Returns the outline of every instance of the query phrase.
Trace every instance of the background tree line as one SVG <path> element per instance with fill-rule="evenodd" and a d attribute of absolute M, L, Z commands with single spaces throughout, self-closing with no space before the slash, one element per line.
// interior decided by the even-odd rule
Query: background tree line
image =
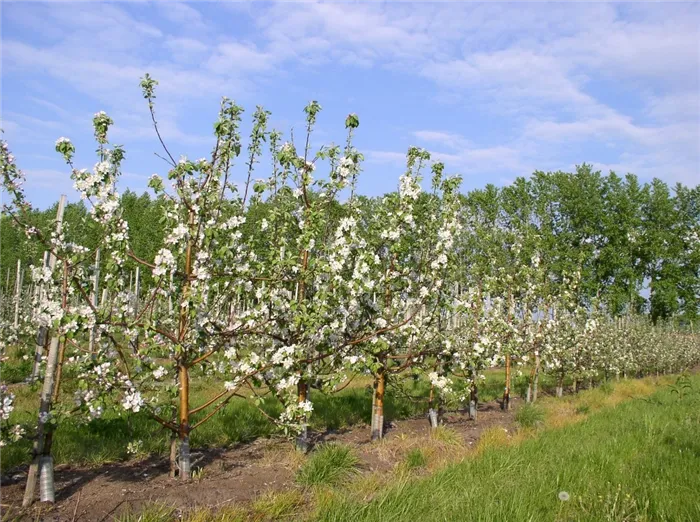
<path fill-rule="evenodd" d="M 572 173 L 536 171 L 530 178 L 518 178 L 508 186 L 500 187 L 490 184 L 462 195 L 464 224 L 475 232 L 460 249 L 463 265 L 462 274 L 455 274 L 455 279 L 474 285 L 497 270 L 507 270 L 517 262 L 510 248 L 515 241 L 524 242 L 520 256 L 531 256 L 535 250 L 547 268 L 553 284 L 559 283 L 566 274 L 581 272 L 580 301 L 601 301 L 613 316 L 631 312 L 648 313 L 654 321 L 672 319 L 684 324 L 697 323 L 700 301 L 700 185 L 692 188 L 679 183 L 672 187 L 658 179 L 643 184 L 632 174 L 621 177 L 612 172 L 605 176 L 584 163 Z M 134 252 L 140 259 L 153 260 L 165 233 L 159 199 L 127 190 L 122 197 Z M 43 252 L 3 215 L 0 238 L 0 282 L 5 296 L 12 293 L 18 257 L 24 268 L 40 263 Z M 82 219 L 88 211 L 82 202 L 68 204 L 65 212 L 66 234 L 91 249 L 99 243 L 98 230 L 90 226 L 91 221 Z M 254 237 L 263 254 L 268 232 L 262 224 L 274 204 L 284 208 L 292 194 L 281 193 L 272 202 L 254 204 L 248 210 L 243 233 Z M 369 223 L 378 216 L 383 197 L 361 197 L 362 222 Z M 50 230 L 56 211 L 56 205 L 33 214 L 34 225 L 43 231 Z M 331 222 L 345 215 L 341 204 L 329 216 Z M 152 274 L 142 271 L 143 283 L 149 285 Z"/>

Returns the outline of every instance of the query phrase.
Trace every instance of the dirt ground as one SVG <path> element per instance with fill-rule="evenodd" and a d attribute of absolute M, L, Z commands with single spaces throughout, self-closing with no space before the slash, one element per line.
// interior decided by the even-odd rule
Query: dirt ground
<path fill-rule="evenodd" d="M 2 520 L 81 521 L 108 521 L 125 512 L 137 512 L 145 505 L 156 501 L 166 503 L 180 510 L 207 507 L 214 509 L 225 506 L 247 504 L 267 493 L 282 491 L 293 487 L 295 473 L 302 461 L 289 442 L 282 439 L 273 438 L 225 449 L 193 450 L 192 469 L 198 472 L 192 482 L 185 484 L 168 477 L 169 465 L 165 457 L 106 465 L 93 468 L 83 468 L 60 465 L 55 470 L 56 502 L 53 507 L 36 505 L 22 516 L 20 508 L 26 477 L 26 469 L 2 480 Z M 361 473 L 390 473 L 402 460 L 411 444 L 419 445 L 431 435 L 427 417 L 391 421 L 387 426 L 384 441 L 372 444 L 369 439 L 369 427 L 360 425 L 345 429 L 312 434 L 313 443 L 336 442 L 353 446 L 361 462 Z M 480 404 L 476 423 L 463 412 L 449 412 L 443 417 L 444 424 L 463 438 L 462 448 L 474 445 L 485 430 L 500 426 L 509 431 L 515 429 L 514 412 L 520 401 L 514 399 L 511 411 L 503 412 L 497 402 Z"/>

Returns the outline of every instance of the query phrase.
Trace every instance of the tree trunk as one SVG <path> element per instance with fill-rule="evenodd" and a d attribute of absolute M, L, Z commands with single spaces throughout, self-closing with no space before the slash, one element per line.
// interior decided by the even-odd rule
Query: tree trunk
<path fill-rule="evenodd" d="M 177 455 L 178 445 L 178 438 L 177 434 L 173 433 L 171 439 L 169 460 L 170 462 L 170 477 L 174 479 L 177 475 L 178 469 Z"/>
<path fill-rule="evenodd" d="M 178 363 L 180 400 L 179 409 L 179 424 L 178 428 L 179 446 L 179 473 L 181 481 L 188 481 L 191 476 L 191 467 L 189 447 L 189 376 L 186 356 L 183 354 Z M 190 288 L 189 278 L 192 272 L 193 240 L 191 235 L 187 243 L 185 258 L 185 273 L 187 277 L 183 286 L 181 301 L 181 305 L 189 298 Z M 185 339 L 189 328 L 186 308 L 180 307 L 178 333 L 178 340 L 182 343 Z M 190 230 L 194 223 L 194 213 L 190 210 L 188 221 Z M 137 276 L 136 287 L 137 293 L 139 284 L 138 277 L 140 272 L 137 268 Z M 138 349 L 136 344 L 133 349 Z"/>
<path fill-rule="evenodd" d="M 560 374 L 557 385 L 556 392 L 556 396 L 560 399 L 563 395 L 563 387 L 564 375 Z"/>
<path fill-rule="evenodd" d="M 371 426 L 371 440 L 373 441 L 378 440 L 383 438 L 384 415 L 384 409 L 385 381 L 386 379 L 385 370 L 382 366 L 375 375 L 373 397 L 373 406 Z"/>
<path fill-rule="evenodd" d="M 51 454 L 52 450 L 53 437 L 56 426 L 50 423 L 47 427 L 44 445 L 39 467 L 40 487 L 40 500 L 43 502 L 55 502 L 55 497 L 53 459 Z M 65 356 L 66 341 L 65 338 L 59 343 L 59 351 L 52 395 L 52 404 L 58 403 L 62 376 L 62 367 Z"/>
<path fill-rule="evenodd" d="M 431 428 L 437 428 L 439 420 L 438 419 L 438 413 L 434 407 L 434 400 L 435 388 L 433 384 L 431 385 L 429 393 L 428 406 L 429 404 L 428 417 L 429 423 Z"/>
<path fill-rule="evenodd" d="M 34 356 L 32 372 L 29 378 L 29 382 L 33 383 L 39 378 L 41 358 L 48 342 L 48 328 L 43 326 L 38 329 L 35 344 L 35 354 Z M 43 289 L 41 285 L 35 285 L 33 294 L 35 301 L 39 301 L 43 294 Z M 42 267 L 49 267 L 49 263 L 48 251 L 44 251 L 42 262 Z M 31 319 L 36 320 L 36 311 L 33 310 Z"/>
<path fill-rule="evenodd" d="M 35 351 L 32 372 L 28 381 L 32 383 L 39 379 L 41 360 L 47 344 L 49 340 L 48 335 L 49 331 L 47 327 L 43 326 L 39 328 L 35 342 Z"/>
<path fill-rule="evenodd" d="M 502 410 L 510 410 L 510 402 L 511 380 L 511 357 L 508 353 L 505 358 L 505 363 L 506 365 L 505 370 L 506 374 L 505 379 L 505 388 L 503 397 Z"/>
<path fill-rule="evenodd" d="M 41 396 L 37 432 L 32 451 L 33 455 L 33 460 L 29 468 L 27 482 L 23 502 L 24 507 L 31 505 L 34 500 L 41 459 L 46 456 L 44 452 L 46 439 L 45 435 L 49 428 L 48 423 L 48 417 L 52 408 L 52 399 L 55 383 L 56 372 L 59 354 L 59 338 L 55 336 L 51 339 L 47 360 L 47 364 Z M 44 469 L 52 463 L 48 459 L 44 459 L 42 469 Z M 51 500 L 41 498 L 42 500 L 53 501 L 53 497 Z"/>
<path fill-rule="evenodd" d="M 531 372 L 527 391 L 526 402 L 530 403 L 534 403 L 537 398 L 537 390 L 539 373 L 540 361 L 539 353 L 536 353 L 535 358 L 535 364 Z"/>
<path fill-rule="evenodd" d="M 191 477 L 191 468 L 189 442 L 189 433 L 190 429 L 189 422 L 189 378 L 187 366 L 181 363 L 179 367 L 180 389 L 180 406 L 179 439 L 179 472 L 181 481 L 188 481 Z"/>
<path fill-rule="evenodd" d="M 40 501 L 53 503 L 55 499 L 55 488 L 53 470 L 53 459 L 51 455 L 42 455 L 39 459 L 39 469 L 40 497 Z"/>
<path fill-rule="evenodd" d="M 470 393 L 469 410 L 469 416 L 470 420 L 477 421 L 478 393 L 478 389 L 477 385 L 473 383 L 471 387 Z"/>
<path fill-rule="evenodd" d="M 21 279 L 21 261 L 19 258 L 17 261 L 17 267 L 15 284 L 14 301 L 14 315 L 13 324 L 15 329 L 17 329 L 19 325 L 19 314 L 22 282 Z"/>
<path fill-rule="evenodd" d="M 91 302 L 95 309 L 98 305 L 99 279 L 100 255 L 100 249 L 96 250 L 94 269 L 93 286 L 91 296 Z M 90 329 L 89 338 L 89 349 L 92 359 L 96 359 L 95 341 L 96 335 L 96 328 L 94 327 Z"/>
<path fill-rule="evenodd" d="M 305 453 L 309 450 L 308 429 L 308 420 L 305 415 L 302 426 L 302 428 L 296 440 L 296 449 L 304 453 Z M 298 397 L 298 403 L 300 404 L 308 400 L 308 384 L 301 378 L 297 385 Z"/>
<path fill-rule="evenodd" d="M 27 507 L 34 502 L 37 481 L 41 465 L 42 476 L 47 479 L 41 483 L 46 485 L 41 500 L 53 502 L 53 462 L 50 456 L 45 454 L 46 438 L 46 432 L 50 430 L 48 423 L 54 397 L 57 393 L 58 387 L 57 372 L 61 350 L 58 336 L 54 335 L 51 339 L 47 357 L 47 363 L 40 400 L 40 404 L 36 437 L 32 449 L 33 459 L 29 469 L 23 501 L 23 507 Z M 64 210 L 67 199 L 65 195 L 61 195 L 58 206 L 56 220 L 56 232 L 58 236 L 61 232 Z M 48 260 L 48 267 L 53 273 L 57 259 L 55 255 L 49 253 Z M 50 451 L 51 438 L 49 438 L 48 450 Z M 48 335 L 48 328 L 45 334 Z"/>

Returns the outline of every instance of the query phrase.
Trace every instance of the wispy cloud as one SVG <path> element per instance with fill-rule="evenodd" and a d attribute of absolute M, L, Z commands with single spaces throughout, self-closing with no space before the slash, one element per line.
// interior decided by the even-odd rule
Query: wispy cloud
<path fill-rule="evenodd" d="M 146 70 L 159 80 L 157 115 L 165 137 L 185 149 L 207 150 L 217 99 L 224 94 L 255 104 L 261 96 L 281 106 L 280 123 L 298 121 L 298 102 L 322 94 L 334 101 L 327 107 L 335 117 L 351 97 L 353 104 L 380 115 L 369 150 L 364 151 L 368 167 L 402 169 L 408 138 L 475 180 L 509 179 L 539 169 L 564 167 L 585 161 L 636 171 L 642 177 L 660 176 L 669 181 L 697 182 L 700 169 L 700 12 L 699 4 L 507 3 L 236 3 L 220 4 L 193 2 L 91 3 L 68 9 L 64 3 L 11 3 L 3 6 L 3 101 L 7 134 L 24 144 L 75 130 L 85 134 L 91 112 L 105 108 L 116 121 L 113 137 L 130 145 L 132 161 L 147 161 L 156 145 L 137 82 Z M 390 124 L 383 121 L 384 114 L 396 120 Z"/>

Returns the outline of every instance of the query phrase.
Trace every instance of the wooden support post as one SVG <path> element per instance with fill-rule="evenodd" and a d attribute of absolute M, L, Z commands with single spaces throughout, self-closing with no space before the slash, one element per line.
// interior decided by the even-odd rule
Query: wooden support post
<path fill-rule="evenodd" d="M 17 329 L 19 325 L 19 314 L 21 291 L 21 261 L 19 258 L 17 261 L 17 266 L 15 283 L 14 298 L 14 317 L 13 324 L 15 329 Z"/>
<path fill-rule="evenodd" d="M 59 332 L 54 332 L 50 344 L 40 403 L 37 432 L 33 447 L 33 460 L 29 468 L 23 503 L 24 508 L 31 505 L 35 497 L 36 486 L 39 475 L 39 466 L 41 462 L 42 484 L 48 485 L 53 483 L 53 463 L 50 455 L 45 455 L 45 445 L 49 418 L 51 413 L 59 361 Z M 66 196 L 62 195 L 59 202 L 56 220 L 56 233 L 60 236 L 66 200 Z M 42 501 L 54 502 L 53 490 L 42 489 Z M 52 251 L 49 256 L 49 268 L 53 273 L 57 260 Z"/>
<path fill-rule="evenodd" d="M 100 249 L 96 249 L 93 279 L 93 285 L 91 297 L 92 304 L 96 309 L 98 306 L 99 279 L 100 263 Z M 95 342 L 96 332 L 95 326 L 90 330 L 89 339 L 89 349 L 92 359 L 96 358 Z"/>

